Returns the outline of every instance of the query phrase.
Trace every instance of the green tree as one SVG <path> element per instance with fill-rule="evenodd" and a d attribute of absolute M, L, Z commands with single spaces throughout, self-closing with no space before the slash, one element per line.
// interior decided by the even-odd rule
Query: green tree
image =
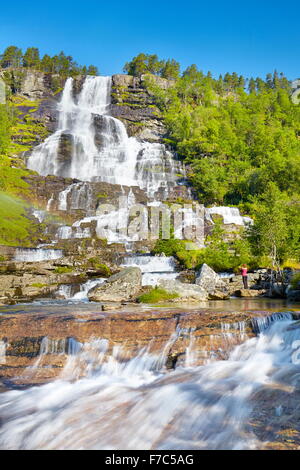
<path fill-rule="evenodd" d="M 53 73 L 54 71 L 54 62 L 53 60 L 49 55 L 45 54 L 42 59 L 41 62 L 41 70 L 42 70 L 47 73 Z"/>
<path fill-rule="evenodd" d="M 95 76 L 99 75 L 99 72 L 97 67 L 93 65 L 90 65 L 87 70 L 87 75 L 90 75 Z"/>
<path fill-rule="evenodd" d="M 180 64 L 176 61 L 173 59 L 168 59 L 164 64 L 161 70 L 161 75 L 163 78 L 170 79 L 178 79 L 180 74 Z"/>
<path fill-rule="evenodd" d="M 251 241 L 253 253 L 259 256 L 268 256 L 272 262 L 273 267 L 279 268 L 280 264 L 287 259 L 290 253 L 290 245 L 288 223 L 287 199 L 282 195 L 274 183 L 269 183 L 266 188 L 264 193 L 260 197 L 255 200 L 254 209 L 254 224 L 249 230 L 249 240 Z"/>
<path fill-rule="evenodd" d="M 15 46 L 10 46 L 5 49 L 5 50 L 2 56 L 1 61 L 0 63 L 3 68 L 13 67 L 17 68 L 21 66 L 22 62 L 22 50 Z"/>
<path fill-rule="evenodd" d="M 125 64 L 124 68 L 124 72 L 125 72 L 129 75 L 137 76 L 141 76 L 143 74 L 148 72 L 148 59 L 146 54 L 142 53 L 140 53 L 129 62 Z"/>
<path fill-rule="evenodd" d="M 38 68 L 40 64 L 40 60 L 39 49 L 34 47 L 32 47 L 27 49 L 23 57 L 23 66 L 26 67 L 31 67 Z"/>

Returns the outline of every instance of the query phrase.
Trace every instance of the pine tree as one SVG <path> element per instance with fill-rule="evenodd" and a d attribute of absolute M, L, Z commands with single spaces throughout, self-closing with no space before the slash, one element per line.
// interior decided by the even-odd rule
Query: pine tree
<path fill-rule="evenodd" d="M 26 67 L 31 67 L 38 68 L 40 64 L 39 48 L 32 47 L 27 49 L 23 57 L 23 66 Z"/>
<path fill-rule="evenodd" d="M 4 52 L 0 63 L 3 68 L 13 67 L 16 68 L 20 67 L 22 63 L 22 50 L 15 46 L 9 46 Z"/>

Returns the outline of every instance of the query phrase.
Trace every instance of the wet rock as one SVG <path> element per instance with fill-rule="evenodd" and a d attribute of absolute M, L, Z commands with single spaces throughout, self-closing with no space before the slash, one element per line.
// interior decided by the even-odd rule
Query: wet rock
<path fill-rule="evenodd" d="M 208 293 L 204 289 L 199 286 L 193 284 L 183 283 L 179 281 L 175 280 L 171 280 L 161 279 L 158 284 L 162 288 L 168 292 L 178 294 L 180 301 L 206 301 L 208 298 Z"/>
<path fill-rule="evenodd" d="M 208 299 L 209 297 L 209 300 L 225 300 L 229 298 L 230 296 L 228 292 L 226 292 L 222 291 L 218 290 L 213 291 L 215 292 L 209 293 Z"/>
<path fill-rule="evenodd" d="M 101 310 L 104 311 L 116 311 L 114 310 L 119 309 L 123 306 L 120 304 L 113 303 L 111 304 L 104 304 L 101 306 Z"/>
<path fill-rule="evenodd" d="M 91 337 L 109 340 L 110 352 L 114 346 L 123 346 L 127 358 L 132 357 L 145 346 L 149 347 L 151 352 L 157 352 L 162 350 L 176 331 L 179 335 L 176 341 L 170 345 L 167 354 L 169 358 L 169 367 L 175 366 L 175 362 L 184 363 L 186 350 L 193 334 L 193 343 L 197 353 L 196 364 L 205 364 L 207 360 L 226 359 L 234 346 L 243 342 L 249 337 L 254 337 L 251 320 L 258 313 L 244 312 L 237 313 L 217 311 L 213 312 L 204 308 L 195 310 L 169 309 L 154 309 L 142 311 L 139 304 L 120 309 L 120 303 L 104 303 L 109 309 L 102 311 L 102 304 L 79 306 L 70 305 L 41 307 L 37 305 L 24 307 L 26 315 L 15 314 L 14 307 L 2 307 L 0 318 L 0 340 L 6 343 L 5 363 L 0 364 L 0 380 L 22 375 L 25 367 L 36 365 L 37 358 L 41 359 L 37 368 L 35 377 L 30 376 L 30 383 L 42 383 L 58 375 L 67 358 L 63 351 L 67 352 L 70 338 L 82 343 L 89 342 Z M 41 345 L 46 336 L 49 341 L 48 353 L 40 357 Z M 20 313 L 20 305 L 15 310 Z M 22 376 L 21 382 L 27 382 Z"/>
<path fill-rule="evenodd" d="M 120 302 L 130 300 L 134 300 L 139 293 L 142 286 L 142 277 L 141 270 L 135 266 L 131 268 L 127 268 L 114 275 L 109 278 L 106 283 L 102 285 L 91 290 L 88 295 L 90 301 L 103 302 L 101 301 Z"/>

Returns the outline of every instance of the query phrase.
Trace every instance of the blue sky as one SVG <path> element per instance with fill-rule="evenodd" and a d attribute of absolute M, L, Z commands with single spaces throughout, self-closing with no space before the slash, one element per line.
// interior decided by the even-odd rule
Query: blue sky
<path fill-rule="evenodd" d="M 291 79 L 300 77 L 300 49 L 300 5 L 299 1 L 280 2 L 267 0 L 255 0 L 245 3 L 237 1 L 204 1 L 200 0 L 180 1 L 151 0 L 147 2 L 132 0 L 128 1 L 112 0 L 60 1 L 27 1 L 13 0 L 15 1 L 2 3 L 0 13 L 0 52 L 8 45 L 16 45 L 24 49 L 30 46 L 38 46 L 42 54 L 47 53 L 54 55 L 62 50 L 68 55 L 72 55 L 79 64 L 97 64 L 101 74 L 106 75 L 122 72 L 124 63 L 140 52 L 155 53 L 162 58 L 174 58 L 179 61 L 183 69 L 193 63 L 206 72 L 210 70 L 214 76 L 235 71 L 246 76 L 265 76 L 267 72 L 275 70 L 282 71 Z"/>

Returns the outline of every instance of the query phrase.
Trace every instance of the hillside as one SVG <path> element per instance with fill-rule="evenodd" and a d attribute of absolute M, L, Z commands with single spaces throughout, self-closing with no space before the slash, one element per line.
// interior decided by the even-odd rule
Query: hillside
<path fill-rule="evenodd" d="M 214 216 L 214 228 L 207 219 L 205 223 L 206 249 L 187 250 L 182 241 L 167 240 L 148 246 L 157 253 L 163 252 L 174 256 L 189 270 L 206 261 L 219 270 L 232 268 L 245 261 L 254 267 L 281 264 L 297 265 L 299 258 L 299 202 L 300 108 L 290 100 L 291 86 L 285 77 L 276 73 L 266 79 L 247 80 L 234 74 L 229 74 L 216 80 L 209 74 L 205 75 L 194 66 L 189 67 L 180 77 L 178 68 L 174 62 L 162 62 L 159 68 L 136 67 L 135 59 L 125 67 L 132 75 L 113 75 L 109 114 L 124 124 L 128 136 L 157 147 L 165 145 L 166 150 L 159 157 L 171 186 L 167 198 L 169 202 L 182 203 L 197 200 L 206 206 L 236 207 L 241 213 L 254 219 L 253 227 L 241 236 L 240 227 L 228 226 L 221 217 Z M 0 105 L 0 145 L 1 163 L 0 186 L 2 201 L 12 200 L 8 214 L 5 201 L 1 206 L 0 244 L 12 246 L 34 246 L 52 241 L 59 225 L 68 233 L 80 214 L 82 219 L 89 214 L 85 209 L 61 211 L 61 195 L 72 198 L 71 186 L 80 188 L 81 175 L 61 170 L 49 176 L 27 169 L 32 150 L 41 144 L 56 131 L 59 124 L 58 105 L 67 80 L 66 70 L 51 72 L 37 69 L 42 67 L 3 64 L 0 75 L 6 86 L 6 105 Z M 96 210 L 100 202 L 115 203 L 118 193 L 124 191 L 125 177 L 123 187 L 108 179 L 88 185 L 90 210 Z M 59 241 L 58 248 L 66 247 L 74 253 L 81 247 L 101 245 L 92 222 L 86 221 L 82 228 L 89 234 L 83 240 L 73 233 L 72 240 L 64 239 Z M 65 132 L 60 138 L 58 151 L 59 165 L 69 165 L 73 144 L 71 135 Z M 86 79 L 77 68 L 73 73 L 73 100 L 78 100 Z M 95 144 L 100 148 L 104 123 L 102 118 L 95 117 L 93 123 L 96 130 Z M 139 171 L 145 179 L 162 169 L 142 166 Z M 147 201 L 147 196 L 136 187 L 133 195 L 137 202 Z M 34 215 L 34 211 L 46 211 L 41 224 Z M 165 198 L 162 186 L 154 197 Z M 181 181 L 170 183 L 181 175 Z M 129 186 L 124 193 L 129 197 Z"/>

